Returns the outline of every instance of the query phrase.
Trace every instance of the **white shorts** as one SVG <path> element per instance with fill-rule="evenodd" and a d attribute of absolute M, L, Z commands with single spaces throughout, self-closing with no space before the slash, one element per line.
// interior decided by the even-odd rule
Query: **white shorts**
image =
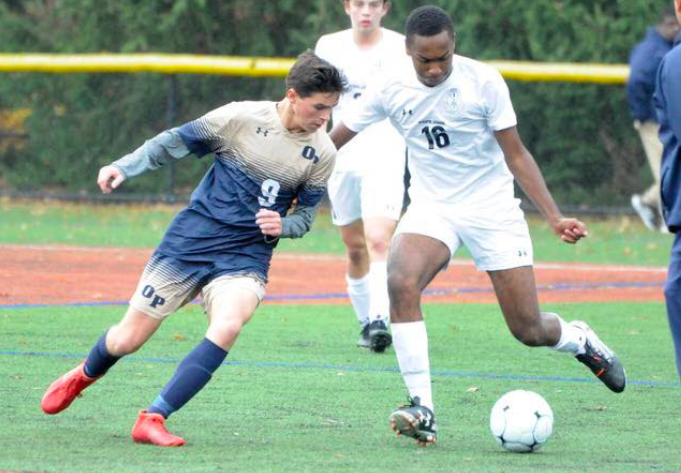
<path fill-rule="evenodd" d="M 374 125 L 361 132 L 338 152 L 335 168 L 329 179 L 328 192 L 332 208 L 332 220 L 335 225 L 342 226 L 367 217 L 384 217 L 397 221 L 400 217 L 403 205 L 404 195 L 405 148 L 403 139 L 386 120 Z"/>
<path fill-rule="evenodd" d="M 533 251 L 529 230 L 522 211 L 519 207 L 519 200 L 515 199 L 508 204 L 495 207 L 491 213 L 488 209 L 468 209 L 462 212 L 461 207 L 453 206 L 410 205 L 397 227 L 395 234 L 410 233 L 427 236 L 443 242 L 449 249 L 452 257 L 463 243 L 473 257 L 476 267 L 481 271 L 491 271 L 508 269 L 533 265 Z"/>

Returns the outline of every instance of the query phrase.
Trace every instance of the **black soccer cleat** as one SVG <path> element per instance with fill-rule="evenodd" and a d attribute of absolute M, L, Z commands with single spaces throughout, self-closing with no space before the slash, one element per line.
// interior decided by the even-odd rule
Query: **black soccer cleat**
<path fill-rule="evenodd" d="M 392 430 L 396 432 L 398 436 L 404 435 L 416 439 L 419 445 L 423 446 L 436 443 L 438 428 L 432 411 L 428 408 L 420 404 L 420 399 L 416 397 L 409 400 L 410 404 L 401 407 L 393 411 L 389 416 L 389 420 Z"/>
<path fill-rule="evenodd" d="M 586 323 L 579 321 L 574 321 L 570 324 L 580 328 L 586 332 L 585 353 L 575 357 L 588 367 L 594 374 L 601 381 L 611 390 L 617 393 L 624 391 L 626 383 L 626 374 L 622 364 L 616 354 L 603 343 L 594 332 Z"/>
<path fill-rule="evenodd" d="M 357 344 L 357 346 L 361 348 L 370 348 L 371 344 L 370 342 L 369 331 L 369 325 L 368 323 L 362 328 Z"/>
<path fill-rule="evenodd" d="M 386 324 L 381 320 L 375 320 L 369 324 L 369 335 L 370 347 L 373 352 L 380 353 L 384 352 L 392 343 L 392 337 L 387 328 Z"/>

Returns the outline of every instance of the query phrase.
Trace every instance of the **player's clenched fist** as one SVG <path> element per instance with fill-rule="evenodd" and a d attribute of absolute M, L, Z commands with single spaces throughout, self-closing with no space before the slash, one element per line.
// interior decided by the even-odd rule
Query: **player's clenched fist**
<path fill-rule="evenodd" d="M 101 190 L 105 194 L 110 193 L 118 187 L 125 179 L 124 174 L 115 166 L 108 165 L 101 168 L 99 172 L 97 182 Z"/>
<path fill-rule="evenodd" d="M 260 209 L 256 216 L 256 223 L 260 228 L 263 234 L 274 237 L 280 237 L 282 232 L 282 220 L 280 215 L 278 212 L 264 209 Z"/>
<path fill-rule="evenodd" d="M 573 244 L 582 238 L 588 236 L 588 231 L 584 223 L 574 218 L 561 218 L 554 226 L 554 231 L 564 242 Z"/>

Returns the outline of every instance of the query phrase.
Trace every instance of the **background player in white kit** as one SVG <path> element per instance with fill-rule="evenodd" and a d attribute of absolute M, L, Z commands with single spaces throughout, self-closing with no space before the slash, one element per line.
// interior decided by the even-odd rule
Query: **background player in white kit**
<path fill-rule="evenodd" d="M 395 432 L 415 438 L 421 444 L 436 442 L 437 429 L 433 409 L 426 328 L 420 306 L 421 293 L 463 243 L 468 248 L 478 269 L 488 272 L 507 325 L 514 336 L 527 346 L 547 346 L 573 355 L 590 369 L 612 391 L 623 392 L 626 380 L 622 363 L 584 322 L 565 323 L 557 314 L 539 311 L 534 277 L 532 247 L 528 228 L 514 193 L 514 177 L 545 217 L 556 235 L 568 243 L 575 243 L 587 234 L 585 225 L 576 219 L 563 217 L 547 188 L 538 166 L 518 136 L 515 116 L 508 89 L 498 71 L 482 63 L 454 54 L 455 35 L 451 18 L 443 9 L 426 5 L 413 11 L 406 22 L 407 49 L 412 61 L 411 68 L 370 88 L 332 131 L 331 137 L 338 148 L 369 124 L 388 117 L 405 138 L 409 147 L 410 191 L 411 204 L 399 224 L 390 252 L 388 267 L 393 341 L 400 369 L 412 402 L 392 412 L 389 420 Z"/>
<path fill-rule="evenodd" d="M 404 194 L 405 148 L 403 139 L 386 119 L 369 127 L 355 140 L 339 152 L 334 171 L 328 183 L 328 191 L 332 207 L 332 222 L 339 227 L 348 254 L 347 289 L 358 320 L 362 328 L 358 345 L 382 353 L 391 343 L 391 336 L 388 330 L 389 310 L 386 263 L 390 242 L 402 209 Z M 381 20 L 390 8 L 389 0 L 341 0 L 352 24 L 352 28 L 323 36 L 319 39 L 315 51 L 318 56 L 328 61 L 341 70 L 348 80 L 349 88 L 333 112 L 334 123 L 340 122 L 349 106 L 363 94 L 368 80 L 386 74 L 398 64 L 407 62 L 403 35 L 381 27 Z"/>

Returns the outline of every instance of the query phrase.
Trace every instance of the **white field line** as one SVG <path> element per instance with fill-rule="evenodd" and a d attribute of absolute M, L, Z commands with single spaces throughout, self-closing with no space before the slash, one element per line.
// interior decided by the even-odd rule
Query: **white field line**
<path fill-rule="evenodd" d="M 668 268 L 664 266 L 648 266 L 620 265 L 550 262 L 535 262 L 534 267 L 538 269 L 555 270 L 570 270 L 620 273 L 625 272 L 666 273 Z M 0 250 L 6 249 L 11 250 L 24 250 L 66 252 L 101 253 L 119 253 L 123 252 L 150 253 L 154 250 L 150 248 L 102 247 L 96 247 L 61 245 L 31 245 L 9 244 L 0 246 Z M 275 254 L 274 259 L 297 260 L 309 260 L 342 262 L 347 258 L 343 255 L 330 255 L 280 252 Z M 472 260 L 463 260 L 455 259 L 450 262 L 450 266 L 474 267 Z"/>

